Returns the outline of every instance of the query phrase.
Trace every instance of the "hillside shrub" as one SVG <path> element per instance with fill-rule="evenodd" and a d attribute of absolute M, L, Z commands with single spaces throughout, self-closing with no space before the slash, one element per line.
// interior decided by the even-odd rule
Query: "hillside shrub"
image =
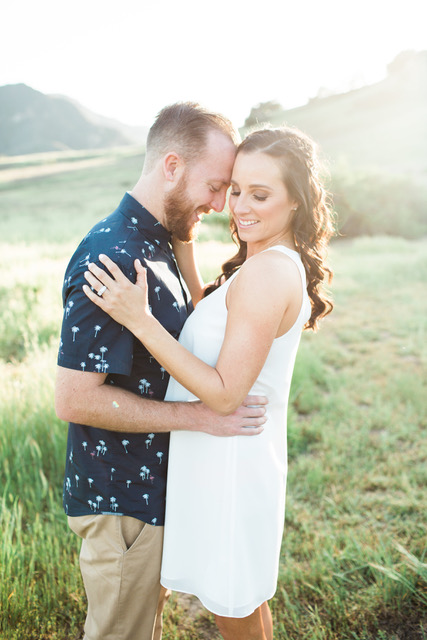
<path fill-rule="evenodd" d="M 362 235 L 383 235 L 398 236 L 410 239 L 416 239 L 427 235 L 427 186 L 411 177 L 403 175 L 398 176 L 373 170 L 362 171 L 337 169 L 332 174 L 329 189 L 333 197 L 334 205 L 337 216 L 337 225 L 340 236 L 349 237 L 354 237 Z"/>

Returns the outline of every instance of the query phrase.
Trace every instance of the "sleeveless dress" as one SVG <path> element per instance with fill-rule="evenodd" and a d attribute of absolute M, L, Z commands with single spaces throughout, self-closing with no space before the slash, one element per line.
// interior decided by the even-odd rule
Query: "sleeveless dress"
<path fill-rule="evenodd" d="M 264 366 L 250 393 L 268 396 L 267 419 L 262 434 L 255 436 L 216 437 L 201 432 L 179 431 L 171 433 L 167 487 L 165 531 L 161 581 L 166 588 L 196 595 L 208 610 L 218 615 L 230 617 L 245 617 L 274 595 L 277 583 L 280 550 L 284 524 L 287 463 L 286 428 L 287 406 L 293 368 L 302 330 L 312 311 L 306 288 L 306 274 L 298 252 L 279 245 L 266 250 L 280 251 L 290 257 L 298 267 L 302 280 L 303 300 L 297 320 L 288 332 L 274 341 Z M 226 293 L 235 273 L 225 283 L 200 302 L 187 320 L 181 333 L 180 342 L 189 350 L 211 366 L 215 366 L 223 342 L 227 317 Z M 165 401 L 195 401 L 195 397 L 171 377 Z"/>

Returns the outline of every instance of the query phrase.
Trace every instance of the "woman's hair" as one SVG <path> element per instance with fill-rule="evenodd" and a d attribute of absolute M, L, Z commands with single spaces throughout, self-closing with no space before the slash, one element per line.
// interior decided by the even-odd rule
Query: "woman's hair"
<path fill-rule="evenodd" d="M 307 136 L 295 128 L 285 127 L 253 131 L 242 142 L 238 148 L 238 154 L 261 152 L 275 159 L 282 172 L 282 178 L 290 197 L 299 204 L 291 223 L 295 244 L 300 254 L 307 276 L 307 290 L 311 302 L 312 314 L 304 329 L 317 329 L 318 320 L 332 311 L 333 305 L 331 299 L 324 293 L 323 286 L 325 281 L 330 282 L 333 274 L 330 268 L 325 265 L 326 249 L 329 240 L 334 231 L 332 219 L 332 210 L 328 196 L 321 182 L 315 146 L 314 142 Z M 206 290 L 206 295 L 230 277 L 242 264 L 246 260 L 247 247 L 246 242 L 239 240 L 236 224 L 230 216 L 230 228 L 233 240 L 238 248 L 237 254 L 222 265 L 222 272 L 213 285 Z"/>
<path fill-rule="evenodd" d="M 150 172 L 157 160 L 170 151 L 174 151 L 182 155 L 185 161 L 190 163 L 200 159 L 207 142 L 207 136 L 210 131 L 217 131 L 225 135 L 237 146 L 241 140 L 238 133 L 230 121 L 221 114 L 209 111 L 198 103 L 190 102 L 179 102 L 163 108 L 158 114 L 148 133 L 146 147 L 145 172 Z"/>

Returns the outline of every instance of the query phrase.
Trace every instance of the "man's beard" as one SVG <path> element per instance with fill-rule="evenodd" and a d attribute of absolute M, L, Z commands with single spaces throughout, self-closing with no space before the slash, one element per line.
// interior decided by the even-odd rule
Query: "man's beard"
<path fill-rule="evenodd" d="M 203 206 L 196 210 L 188 195 L 187 190 L 187 179 L 185 174 L 178 185 L 170 193 L 165 196 L 164 201 L 165 225 L 167 229 L 174 237 L 183 242 L 190 242 L 197 237 L 197 229 L 198 225 L 193 221 L 196 211 L 207 212 Z"/>

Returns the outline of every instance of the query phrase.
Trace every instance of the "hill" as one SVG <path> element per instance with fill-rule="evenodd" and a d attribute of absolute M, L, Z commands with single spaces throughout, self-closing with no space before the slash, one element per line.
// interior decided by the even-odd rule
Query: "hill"
<path fill-rule="evenodd" d="M 342 164 L 363 169 L 379 168 L 391 173 L 410 174 L 427 177 L 427 51 L 418 53 L 402 52 L 388 67 L 388 75 L 383 81 L 338 95 L 314 98 L 306 105 L 288 110 L 276 110 L 266 119 L 276 126 L 286 123 L 300 128 L 315 139 L 332 165 Z M 249 117 L 245 123 L 250 123 Z"/>
<path fill-rule="evenodd" d="M 99 126 L 105 127 L 119 131 L 130 143 L 138 145 L 145 144 L 149 128 L 148 126 L 137 126 L 129 125 L 112 118 L 107 117 L 92 111 L 77 101 L 66 96 L 59 95 L 54 97 L 59 97 L 75 105 L 82 115 L 90 122 Z"/>
<path fill-rule="evenodd" d="M 40 152 L 79 149 L 97 149 L 132 144 L 136 141 L 125 131 L 114 125 L 112 121 L 96 121 L 95 114 L 91 117 L 69 99 L 63 97 L 46 95 L 23 84 L 0 86 L 0 155 L 21 155 Z"/>

